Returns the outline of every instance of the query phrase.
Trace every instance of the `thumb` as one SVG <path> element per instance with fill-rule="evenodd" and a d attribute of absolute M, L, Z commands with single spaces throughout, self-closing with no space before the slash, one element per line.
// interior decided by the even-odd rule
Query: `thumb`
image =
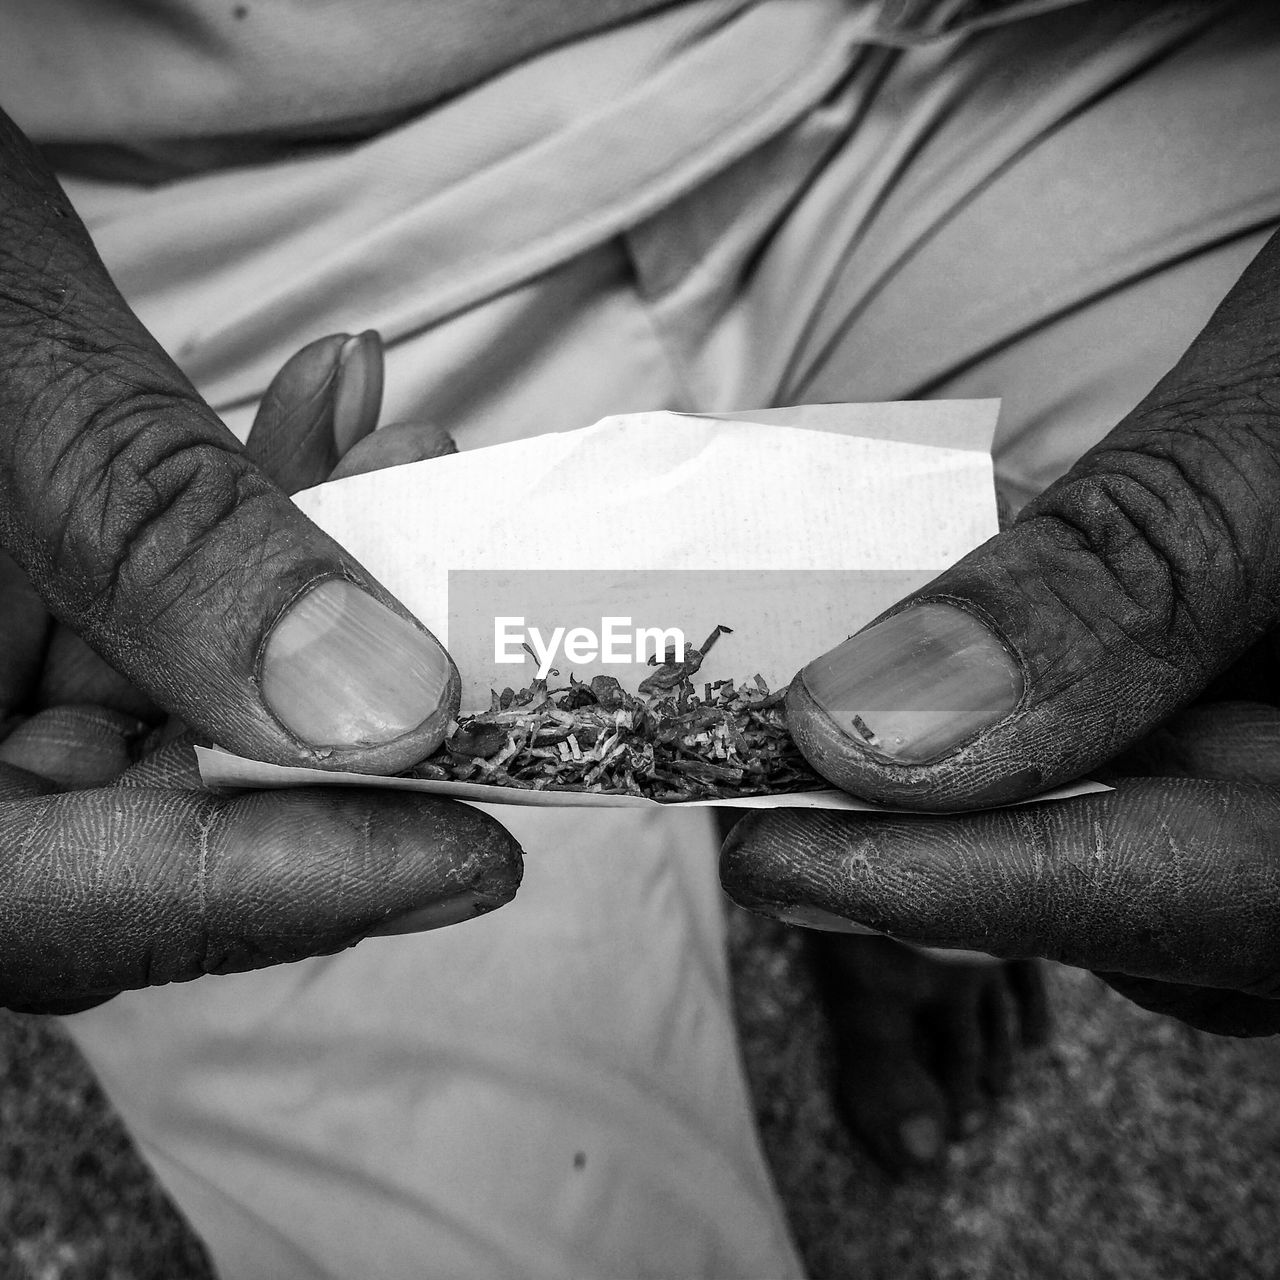
<path fill-rule="evenodd" d="M 438 745 L 458 697 L 458 675 L 443 648 L 346 552 L 311 523 L 257 467 L 121 300 L 74 212 L 32 147 L 0 116 L 0 328 L 5 333 L 6 359 L 0 371 L 0 541 L 19 562 L 50 609 L 153 700 L 202 733 L 238 751 L 267 760 L 390 773 L 422 758 Z"/>
<path fill-rule="evenodd" d="M 1280 287 L 1280 238 L 1272 238 L 1179 364 L 1114 432 L 1022 513 L 1014 527 L 991 540 L 874 625 L 810 664 L 793 683 L 787 702 L 788 727 L 814 766 L 842 788 L 873 799 L 932 809 L 981 807 L 1022 797 L 1085 773 L 1132 743 L 1201 690 L 1280 619 L 1280 331 L 1273 300 Z"/>

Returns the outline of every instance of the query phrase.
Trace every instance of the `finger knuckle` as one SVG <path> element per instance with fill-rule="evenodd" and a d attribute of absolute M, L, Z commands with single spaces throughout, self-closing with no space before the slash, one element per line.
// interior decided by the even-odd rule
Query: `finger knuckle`
<path fill-rule="evenodd" d="M 157 616 L 196 585 L 208 588 L 207 575 L 190 571 L 212 532 L 257 498 L 266 496 L 266 487 L 236 450 L 201 438 L 175 420 L 173 405 L 158 405 L 148 398 L 143 404 L 115 405 L 93 417 L 86 429 L 108 437 L 94 449 L 98 469 L 76 468 L 82 478 L 54 542 L 53 553 L 61 574 L 77 579 L 81 608 L 86 600 L 96 602 L 98 614 L 111 615 L 121 590 L 127 590 L 132 610 L 142 603 Z"/>
<path fill-rule="evenodd" d="M 1203 483 L 1200 477 L 1220 471 L 1198 441 L 1165 439 L 1147 451 L 1122 450 L 1102 454 L 1040 507 L 1036 514 L 1052 519 L 1059 538 L 1084 552 L 1105 574 L 1110 588 L 1101 596 L 1092 580 L 1087 615 L 1109 629 L 1114 628 L 1151 657 L 1186 667 L 1189 658 L 1197 668 L 1221 665 L 1225 630 L 1238 633 L 1233 651 L 1256 638 L 1266 624 L 1257 612 L 1251 572 L 1258 559 L 1247 535 L 1249 500 L 1225 491 L 1223 482 Z"/>

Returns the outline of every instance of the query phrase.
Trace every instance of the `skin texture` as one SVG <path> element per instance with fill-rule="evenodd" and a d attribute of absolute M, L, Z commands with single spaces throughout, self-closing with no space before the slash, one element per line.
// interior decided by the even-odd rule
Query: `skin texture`
<path fill-rule="evenodd" d="M 7 353 L 0 384 L 0 539 L 50 610 L 150 698 L 214 740 L 264 760 L 393 773 L 421 759 L 438 745 L 458 699 L 456 671 L 438 713 L 392 742 L 371 748 L 328 744 L 318 751 L 291 734 L 260 697 L 255 676 L 265 635 L 296 598 L 328 577 L 344 577 L 402 616 L 410 616 L 353 558 L 303 517 L 240 446 L 122 302 L 69 204 L 30 146 L 4 121 L 0 136 L 0 337 Z M 193 647 L 191 634 L 208 629 L 216 618 L 217 638 Z"/>
<path fill-rule="evenodd" d="M 254 684 L 264 639 L 281 608 L 314 575 L 340 575 L 388 598 L 284 498 L 325 479 L 452 453 L 454 442 L 427 423 L 376 427 L 381 385 L 381 352 L 374 335 L 324 337 L 299 351 L 269 387 L 244 450 L 228 434 L 123 306 L 57 189 L 10 133 L 10 168 L 1 182 L 0 315 L 15 356 L 0 376 L 0 404 L 13 431 L 0 439 L 7 555 L 0 553 L 0 974 L 0 1000 L 19 1010 L 74 1011 L 123 989 L 241 970 L 339 950 L 373 930 L 454 923 L 507 902 L 520 882 L 520 852 L 504 831 L 476 810 L 422 797 L 318 789 L 220 798 L 201 789 L 191 743 L 211 739 L 268 759 L 392 769 L 432 750 L 439 727 L 428 722 L 389 749 L 316 752 L 282 734 Z M 857 940 L 833 962 L 832 1017 L 861 1074 L 854 1121 L 890 1167 L 933 1163 L 1007 1073 L 1010 1042 L 999 1030 L 1017 1024 L 1016 994 L 999 972 L 939 965 L 901 948 Z M 901 1122 L 932 1125 L 936 1143 L 924 1154 L 901 1145 Z M 938 1034 L 925 1064 L 914 1029 L 923 1017 Z"/>
<path fill-rule="evenodd" d="M 978 949 L 1003 957 L 1046 956 L 1099 971 L 1127 996 L 1207 1029 L 1235 1035 L 1280 1032 L 1280 713 L 1277 708 L 1276 629 L 1280 611 L 1280 241 L 1274 238 L 1229 294 L 1183 359 L 1115 430 L 1000 534 L 890 613 L 927 601 L 962 608 L 983 621 L 1023 672 L 1024 691 L 1013 712 L 922 764 L 902 765 L 845 736 L 799 676 L 788 700 L 788 717 L 801 748 L 826 776 L 855 794 L 914 808 L 963 811 L 1009 801 L 1093 771 L 1116 784 L 1112 794 L 1006 811 L 911 818 L 774 811 L 740 824 L 722 852 L 723 882 L 738 902 L 773 914 L 804 903 L 903 938 Z"/>
<path fill-rule="evenodd" d="M 292 763 L 393 772 L 431 753 L 457 703 L 457 675 L 438 644 L 414 622 L 413 642 L 453 673 L 422 722 L 386 742 L 308 745 L 291 733 L 261 695 L 261 665 L 271 629 L 302 591 L 324 579 L 343 577 L 404 618 L 409 615 L 360 566 L 300 514 L 285 493 L 324 480 L 337 460 L 376 425 L 381 368 L 376 338 L 335 335 L 312 344 L 286 365 L 263 401 L 248 450 L 233 438 L 123 304 L 58 186 L 12 125 L 0 120 L 0 545 L 0 1003 L 24 1011 L 64 1012 L 89 1007 L 124 989 L 268 965 L 338 950 L 369 934 L 452 924 L 508 902 L 520 884 L 521 850 L 496 822 L 465 806 L 427 798 L 317 790 L 221 796 L 200 789 L 190 743 L 212 739 L 241 753 Z M 441 448 L 439 433 L 425 430 L 420 448 Z"/>

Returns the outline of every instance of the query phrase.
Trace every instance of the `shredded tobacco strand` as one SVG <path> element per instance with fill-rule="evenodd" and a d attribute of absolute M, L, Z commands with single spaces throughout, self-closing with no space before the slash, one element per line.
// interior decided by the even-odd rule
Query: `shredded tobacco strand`
<path fill-rule="evenodd" d="M 408 776 L 540 790 L 561 790 L 646 797 L 664 802 L 731 798 L 825 788 L 828 784 L 810 768 L 787 733 L 782 705 L 786 690 L 771 691 L 761 675 L 737 685 L 730 679 L 704 683 L 699 694 L 692 681 L 709 647 L 729 628 L 717 627 L 700 649 L 688 649 L 683 663 L 670 654 L 640 686 L 639 696 L 627 693 L 613 676 L 599 675 L 587 683 L 570 676 L 569 685 L 551 690 L 541 678 L 522 690 L 493 691 L 489 710 L 457 721 L 440 750 L 408 772 Z"/>

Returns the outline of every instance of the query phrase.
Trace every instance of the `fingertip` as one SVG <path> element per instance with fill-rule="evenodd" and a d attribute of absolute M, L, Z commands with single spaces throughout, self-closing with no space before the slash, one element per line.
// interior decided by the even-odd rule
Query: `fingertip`
<path fill-rule="evenodd" d="M 399 936 L 412 933 L 428 932 L 457 925 L 492 913 L 514 899 L 522 878 L 522 850 L 503 828 L 499 827 L 487 837 L 494 843 L 497 855 L 473 887 L 404 911 L 391 913 L 383 923 L 364 932 L 366 937 Z"/>
<path fill-rule="evenodd" d="M 457 883 L 466 885 L 477 899 L 477 914 L 485 914 L 515 899 L 523 879 L 524 851 L 516 837 L 492 815 L 474 806 L 454 801 L 444 801 L 450 808 L 449 829 L 454 835 L 454 848 L 471 850 L 457 871 Z M 408 795 L 404 798 L 416 807 L 427 801 L 434 810 L 442 803 L 438 798 Z"/>
<path fill-rule="evenodd" d="M 775 814 L 765 811 L 753 811 L 740 818 L 723 839 L 719 856 L 719 873 L 723 889 L 738 906 L 764 914 L 777 905 L 776 895 L 773 891 L 777 878 L 771 871 L 772 853 L 775 846 L 769 831 L 770 821 L 776 822 Z"/>
<path fill-rule="evenodd" d="M 456 442 L 444 429 L 429 423 L 397 423 L 385 426 L 364 437 L 343 456 L 331 473 L 330 479 L 336 480 L 377 471 L 396 466 L 448 456 L 458 452 Z"/>
<path fill-rule="evenodd" d="M 276 484 L 291 494 L 326 481 L 336 463 L 357 443 L 376 428 L 383 394 L 384 366 L 382 342 L 376 331 L 367 330 L 357 335 L 337 334 L 318 339 L 299 350 L 280 368 L 264 395 L 245 446 L 253 460 Z"/>
<path fill-rule="evenodd" d="M 726 893 L 738 904 L 750 910 L 803 927 L 836 932 L 866 932 L 864 928 L 841 910 L 845 879 L 839 868 L 841 846 L 845 845 L 849 827 L 838 819 L 845 816 L 822 811 L 780 808 L 751 813 L 736 825 L 720 848 L 720 877 Z"/>
<path fill-rule="evenodd" d="M 66 705 L 50 708 L 29 717 L 0 742 L 0 761 L 50 780 L 60 788 L 77 789 L 100 786 L 117 779 L 132 764 L 137 746 L 148 731 L 148 724 L 134 716 L 93 705 Z"/>
<path fill-rule="evenodd" d="M 415 931 L 457 922 L 501 907 L 513 899 L 521 882 L 523 860 L 520 845 L 498 822 L 473 807 L 437 797 L 408 793 L 318 787 L 284 791 L 246 793 L 223 801 L 219 848 L 225 851 L 219 874 L 208 886 L 230 924 L 248 896 L 271 904 L 275 934 L 312 939 L 302 944 L 315 952 L 379 933 Z"/>
<path fill-rule="evenodd" d="M 848 933 L 872 932 L 907 941 L 968 950 L 986 950 L 975 942 L 975 927 L 965 917 L 973 902 L 970 856 L 964 845 L 965 820 L 933 815 L 889 815 L 800 809 L 767 810 L 744 821 L 726 842 L 721 855 L 721 879 L 730 898 L 752 911 L 815 928 Z"/>

